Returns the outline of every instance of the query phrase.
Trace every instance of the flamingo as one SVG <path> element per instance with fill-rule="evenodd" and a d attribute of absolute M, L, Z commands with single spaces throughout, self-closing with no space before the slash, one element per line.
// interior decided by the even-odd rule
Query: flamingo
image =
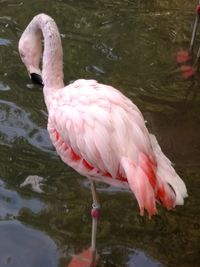
<path fill-rule="evenodd" d="M 199 46 L 198 51 L 195 59 L 193 61 L 193 51 L 194 49 L 196 36 L 199 23 L 200 15 L 200 0 L 197 6 L 195 11 L 196 13 L 196 15 L 193 27 L 192 34 L 189 47 L 189 50 L 185 50 L 181 49 L 182 50 L 178 51 L 176 58 L 177 63 L 182 65 L 180 68 L 182 72 L 183 76 L 184 79 L 188 79 L 194 76 L 197 72 L 199 68 L 200 48 Z M 191 64 L 192 61 L 192 66 Z"/>
<path fill-rule="evenodd" d="M 96 240 L 97 222 L 100 215 L 100 206 L 94 182 L 99 181 L 122 188 L 129 188 L 135 196 L 142 216 L 146 210 L 150 218 L 157 213 L 156 202 L 160 202 L 168 210 L 173 208 L 177 205 L 183 205 L 187 192 L 185 184 L 175 171 L 170 161 L 163 153 L 154 135 L 148 132 L 142 114 L 135 104 L 118 90 L 111 86 L 98 83 L 96 80 L 79 79 L 64 87 L 63 78 L 63 54 L 60 35 L 55 21 L 49 16 L 45 14 L 40 14 L 35 16 L 26 28 L 20 38 L 18 47 L 20 56 L 32 79 L 43 85 L 44 100 L 48 111 L 48 123 L 47 128 L 52 142 L 62 161 L 90 180 L 93 202 L 91 214 L 93 219 L 91 249 L 94 261 L 96 254 Z M 44 48 L 42 60 L 42 71 L 40 67 L 40 60 L 42 52 L 42 35 L 44 39 Z"/>

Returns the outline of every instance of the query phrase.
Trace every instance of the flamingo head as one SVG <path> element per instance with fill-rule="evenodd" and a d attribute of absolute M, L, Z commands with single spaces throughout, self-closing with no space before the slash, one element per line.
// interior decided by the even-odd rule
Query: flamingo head
<path fill-rule="evenodd" d="M 25 31 L 22 35 L 19 42 L 18 47 L 19 53 L 22 61 L 26 67 L 30 78 L 32 79 L 32 81 L 38 84 L 43 85 L 43 82 L 40 67 L 39 68 L 40 63 L 40 59 L 42 50 L 41 43 L 41 35 L 38 31 L 38 34 L 29 34 L 31 33 Z"/>

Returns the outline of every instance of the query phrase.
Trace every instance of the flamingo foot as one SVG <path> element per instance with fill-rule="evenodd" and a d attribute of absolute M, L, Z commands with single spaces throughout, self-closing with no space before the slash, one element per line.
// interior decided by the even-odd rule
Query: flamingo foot
<path fill-rule="evenodd" d="M 81 252 L 80 254 L 74 255 L 71 261 L 67 267 L 96 267 L 97 265 L 98 260 L 99 258 L 99 254 L 98 256 L 97 252 L 94 258 L 94 253 L 91 248 L 90 248 Z M 95 261 L 94 259 L 95 257 Z"/>
<path fill-rule="evenodd" d="M 176 61 L 179 65 L 180 64 L 188 62 L 191 58 L 191 56 L 190 56 L 188 51 L 183 50 L 179 50 L 181 51 L 177 52 Z"/>
<path fill-rule="evenodd" d="M 198 4 L 196 8 L 196 12 L 199 16 L 200 14 L 200 4 Z"/>
<path fill-rule="evenodd" d="M 196 74 L 197 70 L 197 68 L 187 65 L 182 65 L 181 68 L 183 78 L 186 80 L 192 77 Z"/>

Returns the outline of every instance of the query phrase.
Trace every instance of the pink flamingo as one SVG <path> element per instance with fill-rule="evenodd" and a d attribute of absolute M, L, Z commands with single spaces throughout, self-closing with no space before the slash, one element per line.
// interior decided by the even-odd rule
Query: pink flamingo
<path fill-rule="evenodd" d="M 21 36 L 19 43 L 19 52 L 22 60 L 32 78 L 43 84 L 44 99 L 48 110 L 48 131 L 53 144 L 62 160 L 82 175 L 90 179 L 93 202 L 92 214 L 93 220 L 91 251 L 95 260 L 96 250 L 96 229 L 100 206 L 95 187 L 95 181 L 100 181 L 123 188 L 130 188 L 136 197 L 142 216 L 147 211 L 150 217 L 157 213 L 156 202 L 160 201 L 165 208 L 171 209 L 178 205 L 183 205 L 184 199 L 188 194 L 184 183 L 174 170 L 170 161 L 163 153 L 154 135 L 150 134 L 146 128 L 144 119 L 138 108 L 129 99 L 116 89 L 110 86 L 101 84 L 94 80 L 80 79 L 64 87 L 63 78 L 63 54 L 60 35 L 55 21 L 47 15 L 39 14 L 33 18 Z M 42 64 L 42 73 L 39 67 L 42 50 L 41 35 L 44 39 L 44 48 Z"/>
<path fill-rule="evenodd" d="M 199 46 L 198 51 L 195 59 L 193 61 L 193 53 L 195 42 L 197 31 L 199 23 L 200 15 L 200 0 L 199 0 L 199 4 L 196 7 L 196 15 L 193 27 L 191 39 L 189 47 L 189 50 L 185 50 L 181 49 L 182 50 L 178 51 L 176 58 L 177 63 L 182 65 L 181 66 L 180 68 L 182 72 L 182 74 L 184 79 L 188 79 L 194 76 L 197 72 L 199 68 L 200 48 Z M 191 64 L 192 62 L 192 66 Z"/>

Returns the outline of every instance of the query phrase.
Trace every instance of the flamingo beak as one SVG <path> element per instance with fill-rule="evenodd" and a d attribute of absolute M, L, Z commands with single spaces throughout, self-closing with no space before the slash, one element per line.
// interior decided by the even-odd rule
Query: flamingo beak
<path fill-rule="evenodd" d="M 43 82 L 41 75 L 40 75 L 36 73 L 31 73 L 30 76 L 33 82 L 35 83 L 43 86 L 44 85 Z"/>

